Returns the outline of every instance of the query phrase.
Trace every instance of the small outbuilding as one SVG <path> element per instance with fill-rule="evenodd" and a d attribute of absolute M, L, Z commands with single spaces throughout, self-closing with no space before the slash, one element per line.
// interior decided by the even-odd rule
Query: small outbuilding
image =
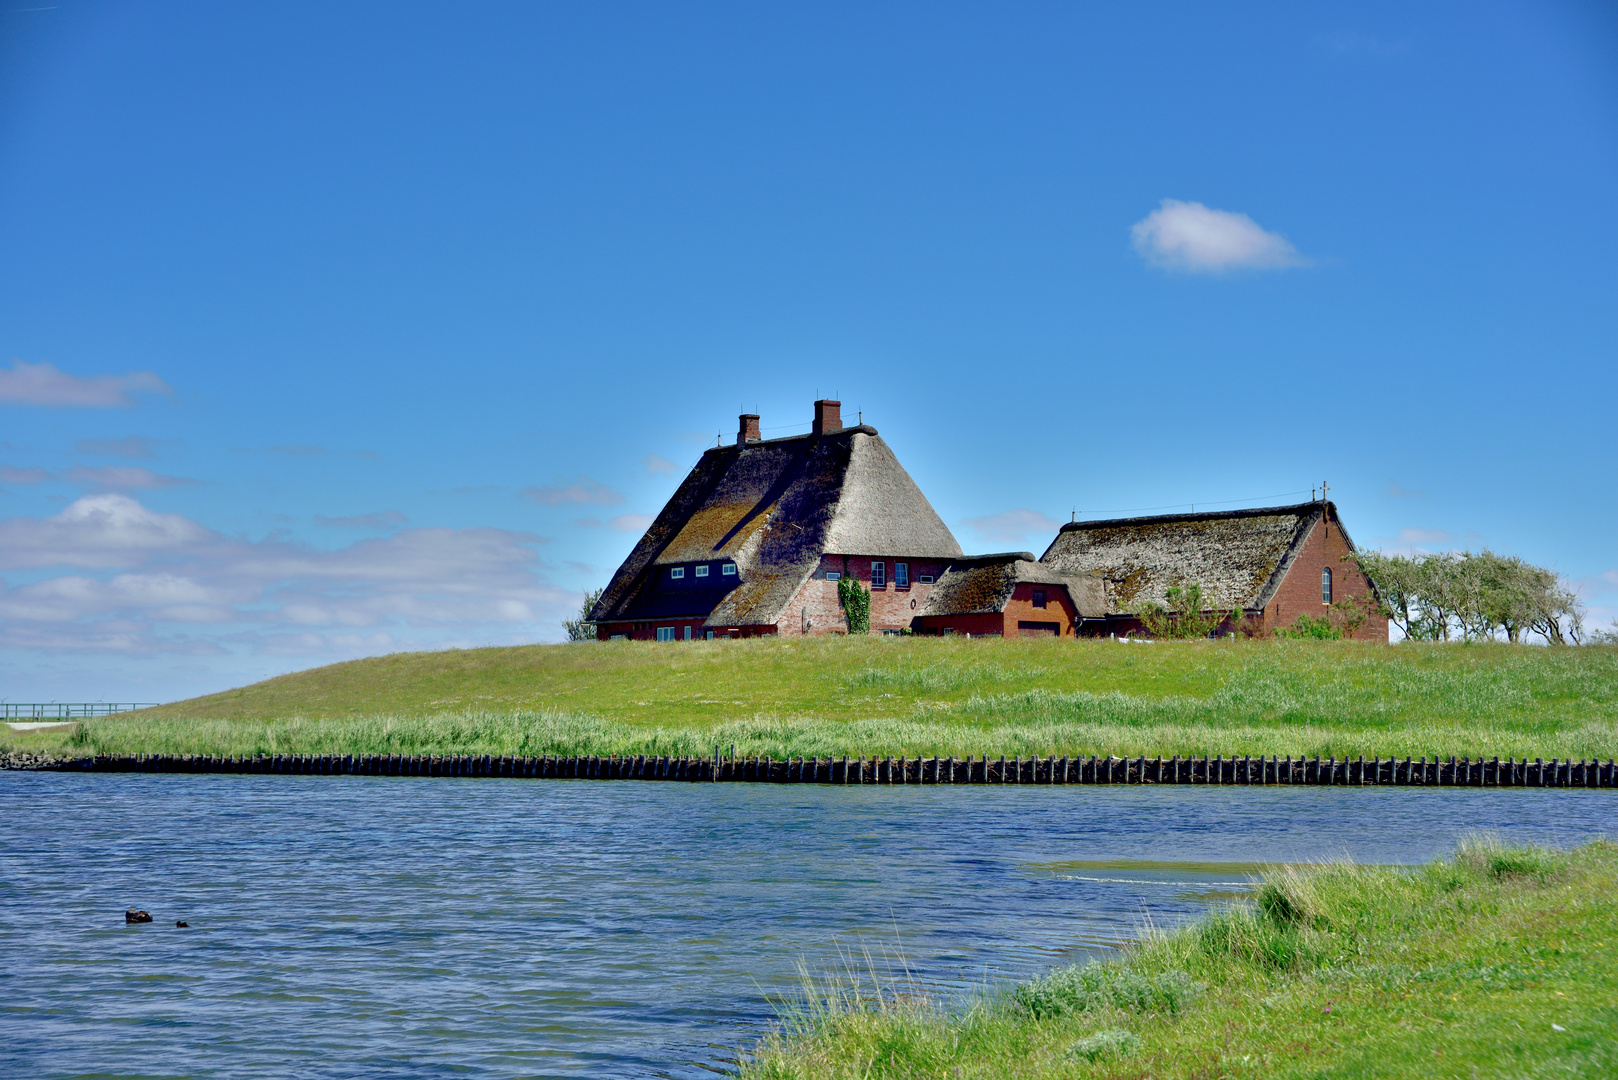
<path fill-rule="evenodd" d="M 1098 576 L 1063 573 L 1038 562 L 1030 551 L 965 557 L 951 562 L 912 621 L 914 633 L 932 635 L 1010 636 L 1072 638 L 1086 619 L 1102 620 L 1106 613 L 1104 584 Z"/>

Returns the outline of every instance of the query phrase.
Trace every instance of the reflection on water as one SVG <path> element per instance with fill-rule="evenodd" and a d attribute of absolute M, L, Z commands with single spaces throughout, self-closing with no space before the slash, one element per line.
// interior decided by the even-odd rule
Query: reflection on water
<path fill-rule="evenodd" d="M 837 971 L 846 955 L 900 945 L 907 968 L 925 985 L 953 994 L 1109 950 L 1146 921 L 1166 927 L 1240 893 L 1259 864 L 1339 857 L 1387 863 L 1418 862 L 1448 850 L 1463 833 L 1488 829 L 1521 839 L 1570 843 L 1610 828 L 1614 799 L 1609 792 L 1294 788 L 866 788 L 336 777 L 2 774 L 0 786 L 0 947 L 6 949 L 0 1075 L 707 1077 L 771 1022 L 769 1000 L 794 994 L 798 965 Z M 128 906 L 151 910 L 154 924 L 124 926 Z"/>

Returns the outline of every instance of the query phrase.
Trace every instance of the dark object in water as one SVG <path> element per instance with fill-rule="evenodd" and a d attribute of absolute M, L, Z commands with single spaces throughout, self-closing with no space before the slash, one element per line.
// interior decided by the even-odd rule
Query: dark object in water
<path fill-rule="evenodd" d="M 177 921 L 175 925 L 177 929 L 178 928 L 189 928 L 189 923 L 185 921 Z"/>
<path fill-rule="evenodd" d="M 131 908 L 126 911 L 126 923 L 131 924 L 152 922 L 152 916 L 146 911 Z"/>

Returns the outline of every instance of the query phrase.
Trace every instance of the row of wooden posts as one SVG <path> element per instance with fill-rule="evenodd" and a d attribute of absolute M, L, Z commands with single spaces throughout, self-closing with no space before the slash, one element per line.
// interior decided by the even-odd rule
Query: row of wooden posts
<path fill-rule="evenodd" d="M 909 758 L 812 758 L 644 756 L 340 755 L 278 754 L 228 757 L 207 755 L 121 755 L 82 760 L 77 767 L 99 771 L 132 772 L 494 777 L 846 784 L 966 784 L 1101 785 L 1116 784 L 1421 786 L 1611 788 L 1618 782 L 1613 761 L 1552 759 L 1366 759 L 1251 757 L 1183 757 Z"/>

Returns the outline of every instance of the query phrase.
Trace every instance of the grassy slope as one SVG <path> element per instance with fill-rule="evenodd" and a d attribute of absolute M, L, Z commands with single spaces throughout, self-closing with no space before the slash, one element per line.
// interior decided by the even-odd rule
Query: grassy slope
<path fill-rule="evenodd" d="M 82 732 L 5 736 L 11 749 L 50 749 L 72 737 L 80 751 L 129 752 L 707 752 L 734 744 L 742 754 L 1230 754 L 1618 756 L 1618 649 L 1432 646 L 1314 642 L 1174 643 L 1123 646 L 1111 642 L 837 638 L 829 639 L 545 646 L 405 654 L 333 665 L 82 727 Z"/>
<path fill-rule="evenodd" d="M 1600 842 L 1566 853 L 1534 849 L 1509 850 L 1484 843 L 1464 847 L 1456 858 L 1413 870 L 1340 866 L 1269 875 L 1256 907 L 1218 913 L 1172 934 L 1150 936 L 1118 963 L 1061 971 L 953 1014 L 901 997 L 842 987 L 811 987 L 808 1001 L 743 1071 L 750 1080 L 850 1077 L 870 1078 L 1221 1077 L 1618 1076 L 1618 846 Z"/>

